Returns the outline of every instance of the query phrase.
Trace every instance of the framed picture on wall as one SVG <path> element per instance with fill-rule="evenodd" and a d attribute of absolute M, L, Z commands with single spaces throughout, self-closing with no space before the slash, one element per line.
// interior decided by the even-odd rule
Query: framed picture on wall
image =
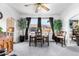
<path fill-rule="evenodd" d="M 0 13 L 0 19 L 4 18 L 3 17 L 3 15 L 1 11 Z"/>

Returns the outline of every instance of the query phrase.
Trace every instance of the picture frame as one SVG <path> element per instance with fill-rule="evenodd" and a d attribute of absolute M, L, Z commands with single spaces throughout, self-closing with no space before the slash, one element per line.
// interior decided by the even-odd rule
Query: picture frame
<path fill-rule="evenodd" d="M 3 15 L 1 11 L 0 13 L 0 19 L 4 18 L 3 17 Z"/>

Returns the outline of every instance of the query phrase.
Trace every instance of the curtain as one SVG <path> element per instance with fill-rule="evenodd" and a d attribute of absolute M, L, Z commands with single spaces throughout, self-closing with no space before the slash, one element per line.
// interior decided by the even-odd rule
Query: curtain
<path fill-rule="evenodd" d="M 52 34 L 52 38 L 53 40 L 55 36 L 54 31 L 53 19 L 53 17 L 49 17 L 50 27 L 51 25 L 52 32 L 53 36 Z"/>
<path fill-rule="evenodd" d="M 41 26 L 41 18 L 39 16 L 37 25 L 40 31 L 42 31 Z"/>
<path fill-rule="evenodd" d="M 28 31 L 31 20 L 31 17 L 27 17 L 26 19 L 28 23 L 27 22 L 27 27 L 25 33 L 25 39 L 28 40 Z"/>

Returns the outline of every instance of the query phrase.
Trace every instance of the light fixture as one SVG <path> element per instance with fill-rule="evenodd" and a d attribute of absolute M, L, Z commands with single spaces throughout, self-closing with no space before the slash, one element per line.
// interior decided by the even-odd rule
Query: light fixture
<path fill-rule="evenodd" d="M 8 30 L 9 33 L 14 32 L 14 28 L 13 27 L 9 27 Z"/>

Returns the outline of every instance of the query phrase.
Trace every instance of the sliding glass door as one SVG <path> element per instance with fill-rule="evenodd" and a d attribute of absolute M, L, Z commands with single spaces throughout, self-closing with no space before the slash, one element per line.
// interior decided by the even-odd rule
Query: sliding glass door
<path fill-rule="evenodd" d="M 47 19 L 46 17 L 45 19 L 41 18 L 41 22 L 42 34 L 47 33 L 49 34 L 50 38 L 51 41 L 52 39 L 52 30 L 50 25 L 49 18 Z M 30 33 L 31 32 L 36 32 L 37 31 L 38 23 L 38 18 L 31 18 L 31 21 L 29 29 L 29 35 Z"/>

